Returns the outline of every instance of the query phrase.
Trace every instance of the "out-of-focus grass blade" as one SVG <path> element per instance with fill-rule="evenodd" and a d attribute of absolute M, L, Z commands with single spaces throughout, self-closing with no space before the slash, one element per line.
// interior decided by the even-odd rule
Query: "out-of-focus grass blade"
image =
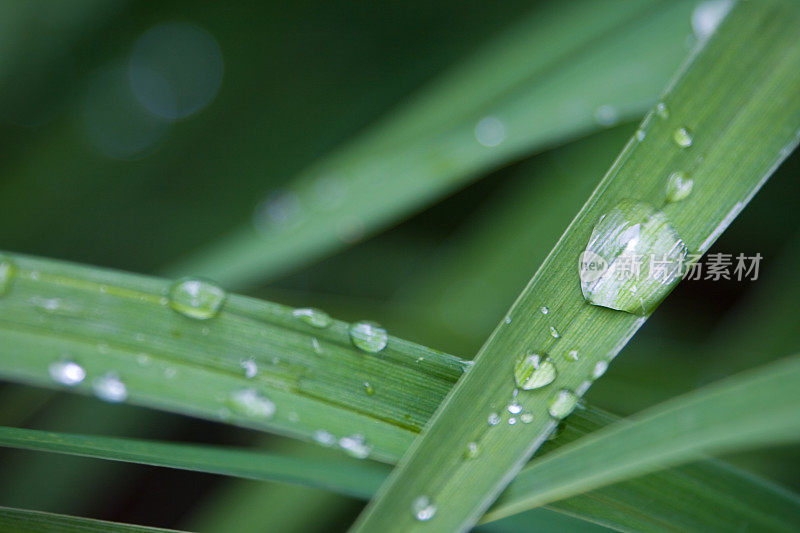
<path fill-rule="evenodd" d="M 583 1 L 559 5 L 557 10 L 546 4 L 463 64 L 357 140 L 304 171 L 287 190 L 276 192 L 256 215 L 256 227 L 248 225 L 171 267 L 167 273 L 177 275 L 189 273 L 210 277 L 235 288 L 275 275 L 295 264 L 312 259 L 374 231 L 452 191 L 484 172 L 541 148 L 569 139 L 622 119 L 638 117 L 655 98 L 685 53 L 692 1 L 667 2 L 616 0 L 602 3 Z"/>
<path fill-rule="evenodd" d="M 176 530 L 170 530 L 132 525 L 70 516 L 29 510 L 16 509 L 5 507 L 0 507 L 0 530 L 18 533 L 40 533 L 44 531 L 55 533 L 99 532 L 106 533 L 144 533 L 172 532 Z"/>
<path fill-rule="evenodd" d="M 630 418 L 602 429 L 532 462 L 517 477 L 515 482 L 486 516 L 488 521 L 600 487 L 654 470 L 702 458 L 702 454 L 723 452 L 757 446 L 780 444 L 800 439 L 800 387 L 800 356 L 795 356 L 743 374 L 666 402 Z M 765 520 L 774 520 L 774 529 L 790 531 L 797 527 L 800 516 L 796 504 L 788 515 L 770 507 L 761 509 Z M 683 498 L 674 495 L 676 508 L 682 506 Z"/>
<path fill-rule="evenodd" d="M 775 486 L 714 461 L 705 460 L 696 464 L 629 479 L 664 467 L 649 451 L 657 448 L 645 447 L 642 453 L 645 459 L 635 463 L 633 470 L 617 470 L 611 473 L 616 475 L 589 486 L 590 493 L 579 490 L 560 495 L 578 495 L 562 501 L 555 496 L 542 503 L 534 499 L 543 491 L 546 498 L 561 472 L 558 467 L 549 468 L 552 476 L 541 482 L 537 465 L 547 462 L 550 454 L 526 467 L 509 487 L 499 504 L 483 521 L 491 521 L 532 508 L 536 503 L 549 505 L 551 509 L 616 528 L 637 529 L 657 527 L 670 522 L 692 530 L 731 528 L 745 521 L 753 527 L 771 527 L 791 522 L 791 517 L 800 515 L 800 499 Z M 0 427 L 0 445 L 32 450 L 47 451 L 199 471 L 259 480 L 283 481 L 331 490 L 341 494 L 366 499 L 374 493 L 388 474 L 388 468 L 379 464 L 316 454 L 292 454 L 92 436 Z M 557 440 L 548 443 L 548 448 L 572 450 L 584 437 L 619 419 L 590 408 L 575 414 Z M 718 441 L 710 440 L 692 442 L 692 453 L 673 458 L 673 463 L 696 459 L 705 451 L 714 451 Z M 742 420 L 730 416 L 708 430 L 712 433 L 722 425 L 722 433 L 729 435 L 741 428 Z M 675 505 L 676 497 L 694 502 L 691 506 Z M 743 416 L 752 415 L 753 406 L 749 406 Z M 611 427 L 619 428 L 628 423 L 623 421 Z M 761 440 L 771 442 L 767 431 Z M 708 395 L 708 388 L 694 396 Z M 552 452 L 554 457 L 561 457 L 562 453 Z M 738 444 L 753 445 L 749 440 Z M 601 485 L 604 490 L 591 490 Z M 623 481 L 610 487 L 606 484 Z"/>
<path fill-rule="evenodd" d="M 463 531 L 475 523 L 556 425 L 555 419 L 568 413 L 575 399 L 583 395 L 599 373 L 597 365 L 607 365 L 644 322 L 645 318 L 588 304 L 582 296 L 576 264 L 599 218 L 626 198 L 664 207 L 668 176 L 681 171 L 694 180 L 694 189 L 687 198 L 667 205 L 662 209 L 690 251 L 705 252 L 797 143 L 800 124 L 800 46 L 798 5 L 778 1 L 737 3 L 714 35 L 678 75 L 660 106 L 646 117 L 639 135 L 631 140 L 517 301 L 478 354 L 475 366 L 456 386 L 355 526 L 358 531 L 415 531 L 430 527 L 445 531 Z M 557 375 L 551 385 L 515 396 L 514 368 L 518 359 L 530 351 L 548 354 L 556 364 Z M 472 442 L 483 450 L 476 458 L 464 457 Z M 510 409 L 531 414 L 524 424 Z M 577 361 L 568 360 L 571 351 L 578 353 Z"/>

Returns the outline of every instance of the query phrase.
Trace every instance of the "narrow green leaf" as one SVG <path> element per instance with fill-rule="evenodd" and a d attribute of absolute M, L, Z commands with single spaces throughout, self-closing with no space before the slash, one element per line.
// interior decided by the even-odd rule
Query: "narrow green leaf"
<path fill-rule="evenodd" d="M 44 531 L 55 533 L 92 532 L 113 533 L 154 533 L 176 531 L 163 529 L 117 523 L 44 512 L 0 507 L 0 530 L 18 533 L 40 533 Z"/>
<path fill-rule="evenodd" d="M 646 117 L 639 134 L 630 142 L 507 315 L 478 354 L 475 366 L 455 387 L 354 528 L 359 531 L 416 531 L 432 525 L 442 531 L 463 531 L 474 524 L 554 428 L 557 419 L 568 415 L 578 400 L 643 323 L 646 318 L 587 304 L 581 292 L 576 264 L 601 216 L 627 198 L 661 208 L 672 226 L 690 251 L 705 252 L 797 143 L 800 120 L 800 46 L 797 5 L 780 2 L 738 2 L 707 45 L 696 54 L 677 77 L 658 108 Z M 552 385 L 515 395 L 514 368 L 517 360 L 531 351 L 552 359 L 559 371 Z M 668 177 L 676 170 L 690 174 L 695 183 L 693 193 L 682 201 L 664 205 Z M 473 442 L 484 451 L 470 460 L 463 455 Z"/>
<path fill-rule="evenodd" d="M 685 53 L 692 1 L 669 2 L 626 0 L 600 3 L 583 0 L 557 6 L 545 4 L 415 97 L 409 103 L 351 143 L 301 173 L 287 190 L 276 192 L 256 215 L 256 227 L 246 226 L 168 269 L 169 275 L 197 274 L 210 277 L 231 287 L 242 286 L 282 272 L 290 266 L 334 250 L 375 231 L 464 185 L 487 171 L 540 149 L 584 134 L 617 121 L 639 117 L 653 101 Z"/>
<path fill-rule="evenodd" d="M 702 458 L 704 454 L 715 454 L 752 447 L 785 443 L 800 440 L 800 390 L 797 385 L 800 380 L 800 356 L 795 356 L 755 370 L 741 374 L 664 403 L 597 431 L 531 462 L 520 474 L 484 519 L 493 520 L 659 469 Z M 772 529 L 790 531 L 796 528 L 800 513 L 796 506 L 789 512 L 769 506 L 760 510 L 766 523 L 773 522 Z M 720 522 L 741 518 L 727 515 L 716 518 Z M 719 515 L 716 506 L 707 509 Z"/>

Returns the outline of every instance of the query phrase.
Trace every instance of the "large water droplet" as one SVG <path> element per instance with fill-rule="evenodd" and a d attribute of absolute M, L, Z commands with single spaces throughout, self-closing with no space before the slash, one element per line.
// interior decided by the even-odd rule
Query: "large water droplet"
<path fill-rule="evenodd" d="M 74 386 L 82 382 L 86 375 L 85 369 L 81 366 L 73 361 L 64 359 L 51 363 L 48 368 L 49 373 L 52 379 L 60 384 L 67 386 Z"/>
<path fill-rule="evenodd" d="M 128 393 L 127 388 L 116 373 L 110 372 L 92 381 L 92 385 L 95 395 L 102 400 L 113 403 L 121 402 L 127 399 Z"/>
<path fill-rule="evenodd" d="M 591 304 L 641 315 L 646 315 L 661 301 L 680 279 L 682 265 L 688 252 L 686 246 L 664 213 L 647 204 L 624 200 L 600 218 L 595 226 L 588 244 L 579 261 L 581 288 L 584 298 Z"/>
<path fill-rule="evenodd" d="M 301 309 L 296 309 L 292 312 L 293 316 L 314 327 L 320 328 L 324 328 L 329 326 L 331 322 L 329 315 L 323 311 L 313 308 L 299 308 Z"/>
<path fill-rule="evenodd" d="M 428 497 L 424 496 L 419 496 L 412 504 L 412 511 L 415 518 L 420 521 L 427 521 L 434 517 L 437 509 L 435 505 L 431 503 Z"/>
<path fill-rule="evenodd" d="M 4 295 L 8 290 L 14 277 L 16 270 L 15 266 L 11 259 L 0 255 L 0 296 Z"/>
<path fill-rule="evenodd" d="M 363 435 L 356 434 L 346 437 L 342 437 L 339 441 L 340 447 L 347 453 L 353 457 L 361 459 L 367 458 L 372 448 L 367 444 Z"/>
<path fill-rule="evenodd" d="M 685 127 L 681 127 L 675 130 L 673 137 L 676 143 L 679 146 L 683 148 L 687 148 L 691 146 L 693 141 L 693 136 L 689 130 Z"/>
<path fill-rule="evenodd" d="M 169 298 L 169 305 L 177 312 L 191 318 L 202 320 L 213 318 L 217 315 L 224 302 L 226 295 L 225 291 L 215 283 L 195 278 L 186 278 L 175 282 L 170 289 Z"/>
<path fill-rule="evenodd" d="M 556 376 L 556 367 L 550 359 L 535 353 L 526 355 L 520 358 L 516 364 L 514 374 L 517 385 L 524 390 L 531 390 L 543 387 L 553 382 Z"/>
<path fill-rule="evenodd" d="M 271 418 L 274 414 L 276 410 L 275 404 L 268 398 L 262 395 L 254 389 L 249 388 L 234 391 L 230 397 L 231 406 L 240 413 L 250 417 L 267 418 Z"/>
<path fill-rule="evenodd" d="M 350 338 L 355 346 L 367 352 L 374 353 L 380 352 L 386 347 L 388 340 L 388 334 L 386 330 L 377 323 L 365 321 L 361 321 L 351 325 L 349 329 Z"/>
<path fill-rule="evenodd" d="M 548 405 L 548 412 L 554 419 L 562 419 L 569 415 L 574 409 L 578 402 L 578 398 L 575 393 L 568 389 L 561 389 L 550 398 Z"/>
<path fill-rule="evenodd" d="M 677 202 L 686 198 L 692 192 L 693 186 L 693 180 L 687 177 L 685 173 L 678 171 L 671 173 L 668 179 L 666 189 L 666 198 L 667 202 Z"/>

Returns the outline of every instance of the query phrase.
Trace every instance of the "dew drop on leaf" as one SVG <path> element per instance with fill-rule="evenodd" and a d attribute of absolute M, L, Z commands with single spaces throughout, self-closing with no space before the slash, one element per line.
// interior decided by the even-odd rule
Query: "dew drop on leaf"
<path fill-rule="evenodd" d="M 50 375 L 53 380 L 62 385 L 69 386 L 74 386 L 82 382 L 86 375 L 85 369 L 77 363 L 70 360 L 64 359 L 53 362 L 49 365 L 48 370 Z"/>
<path fill-rule="evenodd" d="M 195 278 L 187 278 L 174 282 L 169 293 L 169 305 L 177 312 L 192 319 L 205 320 L 215 317 L 222 306 L 226 297 L 225 291 L 215 283 Z"/>
<path fill-rule="evenodd" d="M 677 171 L 672 173 L 671 173 L 668 179 L 666 189 L 666 200 L 671 203 L 680 201 L 688 197 L 692 191 L 694 183 L 692 179 L 687 177 L 684 172 Z"/>
<path fill-rule="evenodd" d="M 8 290 L 13 280 L 16 270 L 13 262 L 8 258 L 0 255 L 0 296 L 4 295 Z"/>
<path fill-rule="evenodd" d="M 495 426 L 499 424 L 501 420 L 500 416 L 496 413 L 495 414 L 494 412 L 489 415 L 487 420 L 489 425 L 491 426 Z"/>
<path fill-rule="evenodd" d="M 118 403 L 124 401 L 128 396 L 127 388 L 116 373 L 109 372 L 93 381 L 92 386 L 94 392 L 97 397 L 102 400 L 113 403 Z"/>
<path fill-rule="evenodd" d="M 412 504 L 412 512 L 417 521 L 427 521 L 434 517 L 437 509 L 435 505 L 431 503 L 428 497 L 424 496 L 418 496 Z"/>
<path fill-rule="evenodd" d="M 314 327 L 319 328 L 325 328 L 329 326 L 331 322 L 330 316 L 323 311 L 313 308 L 300 308 L 294 310 L 292 313 L 293 316 Z"/>
<path fill-rule="evenodd" d="M 578 397 L 574 392 L 568 389 L 561 389 L 551 397 L 548 403 L 548 413 L 554 418 L 559 420 L 564 418 L 572 412 L 578 403 Z"/>
<path fill-rule="evenodd" d="M 378 353 L 386 347 L 388 340 L 388 334 L 386 330 L 375 322 L 361 321 L 351 325 L 349 329 L 349 335 L 354 345 L 361 350 L 372 353 Z"/>
<path fill-rule="evenodd" d="M 673 137 L 677 145 L 683 148 L 687 148 L 691 146 L 693 142 L 693 136 L 689 130 L 685 127 L 681 127 L 675 130 Z"/>
<path fill-rule="evenodd" d="M 579 272 L 582 294 L 590 304 L 640 315 L 647 315 L 659 303 L 680 280 L 682 267 L 688 252 L 687 247 L 664 213 L 647 204 L 625 199 L 604 214 L 595 226 L 585 250 L 579 258 Z"/>
<path fill-rule="evenodd" d="M 261 418 L 271 418 L 274 414 L 276 410 L 276 406 L 270 399 L 251 388 L 246 388 L 237 390 L 231 393 L 230 400 L 231 407 L 237 412 L 248 417 Z"/>
<path fill-rule="evenodd" d="M 525 355 L 519 359 L 515 367 L 514 376 L 517 385 L 524 390 L 531 390 L 543 387 L 552 383 L 555 379 L 557 373 L 556 368 L 551 360 L 536 353 Z"/>
<path fill-rule="evenodd" d="M 359 459 L 363 459 L 369 456 L 371 448 L 366 442 L 364 436 L 359 434 L 343 437 L 339 440 L 339 444 L 342 449 L 351 456 Z"/>
<path fill-rule="evenodd" d="M 592 379 L 597 379 L 603 375 L 606 371 L 608 367 L 608 362 L 604 360 L 599 360 L 595 365 L 592 371 Z"/>

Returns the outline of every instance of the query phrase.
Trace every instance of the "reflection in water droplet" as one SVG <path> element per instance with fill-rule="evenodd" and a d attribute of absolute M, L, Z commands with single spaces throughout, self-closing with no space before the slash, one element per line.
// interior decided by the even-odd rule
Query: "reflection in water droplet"
<path fill-rule="evenodd" d="M 592 372 L 592 379 L 597 379 L 603 375 L 606 371 L 608 367 L 608 362 L 604 360 L 599 360 L 595 365 Z"/>
<path fill-rule="evenodd" d="M 477 141 L 482 145 L 488 147 L 494 147 L 500 145 L 505 138 L 505 130 L 502 122 L 498 119 L 494 117 L 486 117 L 479 121 L 476 126 L 474 134 Z"/>
<path fill-rule="evenodd" d="M 186 278 L 175 282 L 170 289 L 169 298 L 169 304 L 174 310 L 183 315 L 194 319 L 205 320 L 216 316 L 223 304 L 226 297 L 225 291 L 215 283 L 194 278 Z"/>
<path fill-rule="evenodd" d="M 347 453 L 353 457 L 361 459 L 368 457 L 371 450 L 371 447 L 367 444 L 363 435 L 357 434 L 345 437 L 342 437 L 339 441 L 340 447 Z"/>
<path fill-rule="evenodd" d="M 372 353 L 378 353 L 386 347 L 388 340 L 388 334 L 386 330 L 376 323 L 367 321 L 361 321 L 351 325 L 349 329 L 349 334 L 352 341 L 355 346 L 364 351 Z"/>
<path fill-rule="evenodd" d="M 159 25 L 147 31 L 136 41 L 129 64 L 130 86 L 139 102 L 153 115 L 171 120 L 187 117 L 205 107 L 215 96 L 221 84 L 223 73 L 223 62 L 221 52 L 214 38 L 206 31 L 192 24 L 184 23 L 169 23 Z"/>
<path fill-rule="evenodd" d="M 574 409 L 578 402 L 578 398 L 572 390 L 565 389 L 561 389 L 550 398 L 548 405 L 548 412 L 554 419 L 562 419 L 569 415 Z"/>
<path fill-rule="evenodd" d="M 128 395 L 127 387 L 120 379 L 116 373 L 110 372 L 100 377 L 95 379 L 92 384 L 93 390 L 96 396 L 100 399 L 108 402 L 115 403 L 124 401 Z"/>
<path fill-rule="evenodd" d="M 7 293 L 10 287 L 16 272 L 16 269 L 14 264 L 10 258 L 0 255 L 0 296 L 1 296 Z"/>
<path fill-rule="evenodd" d="M 52 379 L 61 385 L 70 386 L 74 386 L 80 383 L 84 380 L 86 373 L 83 367 L 73 361 L 64 359 L 51 363 L 48 368 L 49 373 Z"/>
<path fill-rule="evenodd" d="M 412 505 L 412 511 L 415 518 L 420 521 L 427 521 L 434 517 L 437 509 L 426 496 L 420 496 L 415 499 Z"/>
<path fill-rule="evenodd" d="M 230 405 L 239 413 L 249 417 L 266 418 L 271 418 L 274 414 L 276 410 L 275 404 L 268 398 L 262 395 L 254 389 L 250 388 L 236 390 L 230 395 Z"/>
<path fill-rule="evenodd" d="M 555 366 L 552 361 L 548 358 L 543 357 L 539 354 L 533 353 L 521 357 L 516 364 L 514 372 L 516 384 L 524 390 L 531 390 L 543 387 L 550 384 L 555 380 L 557 372 Z"/>
<path fill-rule="evenodd" d="M 686 246 L 664 213 L 647 204 L 624 200 L 605 214 L 595 226 L 586 249 L 579 259 L 581 289 L 585 299 L 591 304 L 641 315 L 647 315 L 680 280 L 682 265 L 688 252 Z"/>
<path fill-rule="evenodd" d="M 293 310 L 292 314 L 293 316 L 314 327 L 320 328 L 324 328 L 329 326 L 331 322 L 329 315 L 323 311 L 313 308 L 301 308 Z"/>
<path fill-rule="evenodd" d="M 686 198 L 692 192 L 693 186 L 693 180 L 689 178 L 683 172 L 677 171 L 672 173 L 671 173 L 668 179 L 666 189 L 666 198 L 667 202 L 677 202 Z"/>
<path fill-rule="evenodd" d="M 673 137 L 676 143 L 679 146 L 683 148 L 687 148 L 691 146 L 693 142 L 693 136 L 689 130 L 685 127 L 681 127 L 675 130 Z"/>

